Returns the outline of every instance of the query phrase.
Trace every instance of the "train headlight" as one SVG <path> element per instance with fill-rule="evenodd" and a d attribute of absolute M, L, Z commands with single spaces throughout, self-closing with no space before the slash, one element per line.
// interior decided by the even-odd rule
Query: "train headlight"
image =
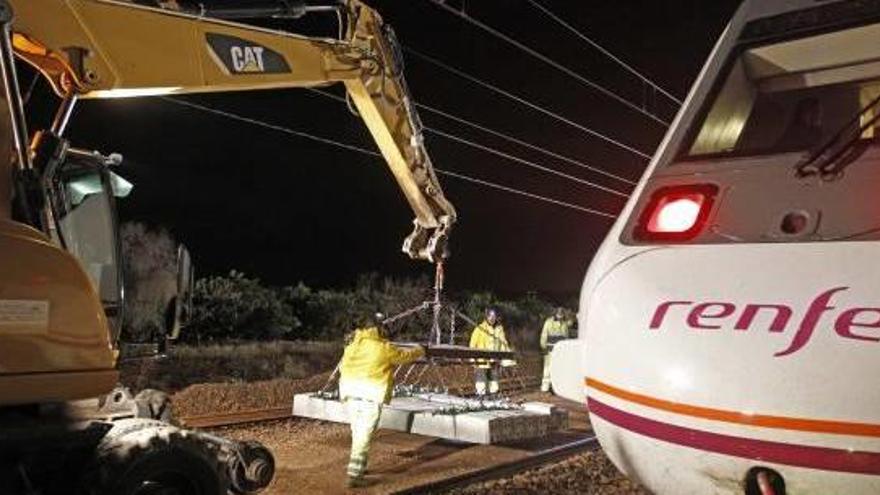
<path fill-rule="evenodd" d="M 640 240 L 651 241 L 685 241 L 696 237 L 703 229 L 708 219 L 712 204 L 718 191 L 718 187 L 710 184 L 664 187 L 654 192 L 642 214 L 636 228 L 635 237 Z"/>

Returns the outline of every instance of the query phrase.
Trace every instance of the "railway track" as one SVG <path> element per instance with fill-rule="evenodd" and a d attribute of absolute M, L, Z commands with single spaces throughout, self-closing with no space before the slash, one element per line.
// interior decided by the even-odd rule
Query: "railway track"
<path fill-rule="evenodd" d="M 267 421 L 288 419 L 293 417 L 292 406 L 288 406 L 253 410 L 238 411 L 189 416 L 180 418 L 180 422 L 183 426 L 191 428 L 211 428 Z M 502 389 L 517 392 L 533 390 L 537 389 L 540 384 L 540 379 L 528 378 L 509 378 L 500 380 Z M 463 394 L 472 393 L 471 385 L 450 387 L 449 392 L 455 394 Z"/>
<path fill-rule="evenodd" d="M 524 458 L 484 468 L 443 479 L 434 481 L 392 492 L 395 495 L 408 495 L 432 493 L 444 493 L 457 488 L 462 488 L 474 484 L 513 476 L 527 470 L 563 460 L 576 455 L 598 449 L 600 444 L 595 436 L 585 438 L 543 450 L 530 455 Z"/>
<path fill-rule="evenodd" d="M 191 428 L 209 428 L 238 425 L 249 423 L 277 420 L 292 418 L 292 406 L 280 407 L 255 410 L 241 411 L 184 417 L 180 419 L 180 423 L 184 426 Z"/>
<path fill-rule="evenodd" d="M 473 471 L 453 474 L 454 471 L 436 475 L 447 475 L 448 477 L 422 483 L 415 480 L 409 481 L 420 484 L 410 486 L 403 480 L 396 481 L 397 489 L 386 493 L 400 494 L 443 493 L 483 482 L 507 478 L 535 468 L 554 463 L 598 448 L 598 442 L 594 436 L 587 436 L 585 431 L 580 438 L 570 436 L 561 443 L 557 443 L 553 446 L 531 453 L 523 452 L 519 458 L 498 463 L 498 459 L 490 460 L 491 456 L 475 456 L 472 464 L 463 464 Z M 184 417 L 181 421 L 185 426 L 195 428 L 213 428 L 288 419 L 293 418 L 290 406 L 264 409 Z M 480 451 L 480 446 L 476 446 L 476 451 Z"/>

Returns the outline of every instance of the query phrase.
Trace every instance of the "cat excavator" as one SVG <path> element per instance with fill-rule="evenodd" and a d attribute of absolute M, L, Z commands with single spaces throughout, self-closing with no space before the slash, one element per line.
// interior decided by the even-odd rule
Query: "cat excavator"
<path fill-rule="evenodd" d="M 262 90 L 344 84 L 351 108 L 363 119 L 415 215 L 413 233 L 404 240 L 403 249 L 410 257 L 442 264 L 456 212 L 443 193 L 422 140 L 421 124 L 405 81 L 401 54 L 392 29 L 362 0 L 339 0 L 317 5 L 291 0 L 271 0 L 265 5 L 217 9 L 170 0 L 0 0 L 0 217 L 0 493 L 13 495 L 54 494 L 124 495 L 166 493 L 186 495 L 247 494 L 262 491 L 273 479 L 274 463 L 271 453 L 259 443 L 234 441 L 169 422 L 167 401 L 117 388 L 120 330 L 124 306 L 119 239 L 114 204 L 133 187 L 117 174 L 122 156 L 77 148 L 64 136 L 76 105 L 80 99 Z M 29 65 L 50 84 L 61 102 L 50 128 L 29 132 L 16 59 Z M 243 22 L 252 19 L 329 15 L 337 30 L 325 37 L 306 36 Z"/>

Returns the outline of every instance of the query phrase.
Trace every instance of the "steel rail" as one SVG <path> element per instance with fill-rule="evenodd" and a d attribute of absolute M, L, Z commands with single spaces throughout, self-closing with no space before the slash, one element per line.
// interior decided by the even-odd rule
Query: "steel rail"
<path fill-rule="evenodd" d="M 268 421 L 293 418 L 291 406 L 281 407 L 253 410 L 238 411 L 182 417 L 178 420 L 182 425 L 191 428 L 210 428 Z"/>
<path fill-rule="evenodd" d="M 296 418 L 294 417 L 291 406 L 207 414 L 180 417 L 178 421 L 181 425 L 190 428 L 213 428 Z M 516 387 L 515 377 L 505 377 L 498 379 L 503 391 L 521 392 L 537 388 L 540 384 L 540 377 L 529 377 L 523 382 L 524 386 Z M 459 393 L 464 394 L 472 392 L 473 384 L 456 384 L 448 388 L 450 393 Z M 399 384 L 406 385 L 406 379 Z"/>
<path fill-rule="evenodd" d="M 600 444 L 595 436 L 591 436 L 538 452 L 527 457 L 484 468 L 447 478 L 426 483 L 392 492 L 395 495 L 404 495 L 434 493 L 443 493 L 458 488 L 462 488 L 474 484 L 509 477 L 537 467 L 567 459 L 576 455 L 598 449 Z"/>

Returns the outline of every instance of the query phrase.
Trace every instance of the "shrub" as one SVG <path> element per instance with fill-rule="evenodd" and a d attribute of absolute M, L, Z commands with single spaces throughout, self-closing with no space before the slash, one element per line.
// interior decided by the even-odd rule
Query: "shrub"
<path fill-rule="evenodd" d="M 226 277 L 220 276 L 199 279 L 195 286 L 193 296 L 193 316 L 184 334 L 184 340 L 201 342 L 231 339 L 264 340 L 290 338 L 292 334 L 301 324 L 275 290 L 262 286 L 258 279 L 246 277 L 243 273 L 232 270 Z"/>
<path fill-rule="evenodd" d="M 356 328 L 361 317 L 379 310 L 390 316 L 415 308 L 432 298 L 431 282 L 426 278 L 414 279 L 395 279 L 372 274 L 361 276 L 352 288 L 343 290 L 315 290 L 303 284 L 279 288 L 264 287 L 258 280 L 234 271 L 227 276 L 200 279 L 195 287 L 193 320 L 186 332 L 186 340 L 215 341 L 234 339 L 258 340 L 287 339 L 341 341 L 347 333 Z M 481 321 L 486 308 L 495 307 L 501 314 L 510 343 L 518 350 L 536 350 L 543 320 L 553 312 L 553 305 L 534 294 L 512 300 L 500 298 L 490 292 L 467 293 L 453 299 L 451 304 L 476 323 Z M 431 310 L 417 312 L 390 325 L 391 338 L 400 341 L 428 341 L 433 320 Z M 456 316 L 456 343 L 466 345 L 473 324 Z M 452 322 L 450 311 L 444 311 L 440 320 L 444 343 L 448 342 Z"/>
<path fill-rule="evenodd" d="M 156 335 L 163 333 L 165 307 L 177 291 L 176 259 L 177 253 L 177 243 L 166 229 L 152 229 L 140 222 L 125 222 L 120 230 L 124 264 L 126 303 L 123 327 L 125 342 L 148 342 Z"/>

